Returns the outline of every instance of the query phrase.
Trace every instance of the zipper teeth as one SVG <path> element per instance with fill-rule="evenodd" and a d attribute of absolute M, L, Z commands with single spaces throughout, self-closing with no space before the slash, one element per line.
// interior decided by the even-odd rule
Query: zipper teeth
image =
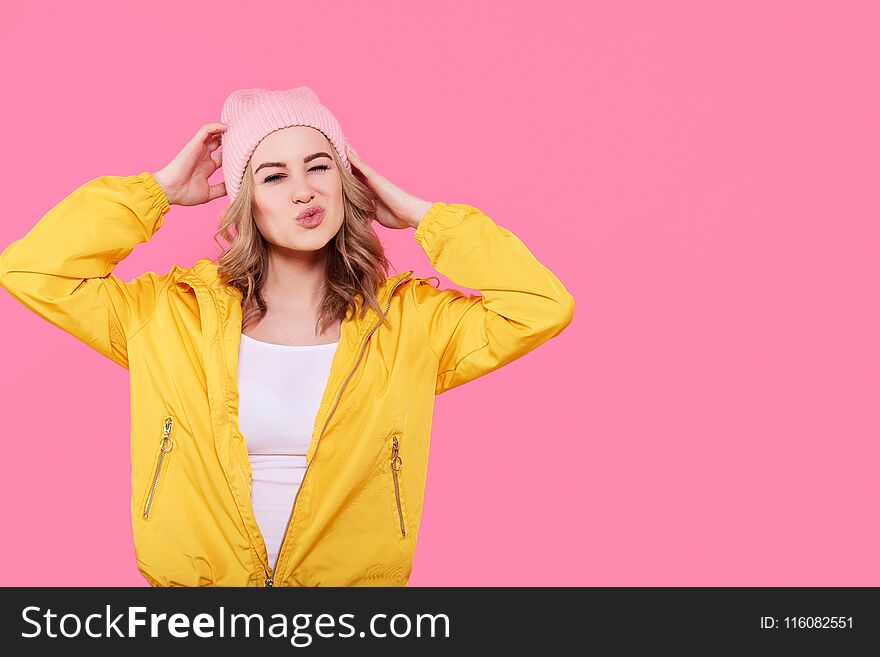
<path fill-rule="evenodd" d="M 311 466 L 315 459 L 322 435 L 339 402 L 343 391 L 359 365 L 365 351 L 366 345 L 373 332 L 381 325 L 381 317 L 367 335 L 361 345 L 361 349 L 356 363 L 343 383 L 325 420 L 319 433 L 312 459 L 307 465 L 300 485 L 297 491 L 279 547 L 279 552 L 271 574 L 266 580 L 266 587 L 273 587 L 273 577 L 277 570 L 278 564 L 297 500 L 304 485 Z M 411 272 L 396 282 L 388 296 L 384 311 L 387 315 L 394 292 L 398 286 L 412 274 Z"/>
<path fill-rule="evenodd" d="M 164 460 L 166 452 L 170 451 L 173 446 L 173 442 L 170 437 L 170 432 L 172 424 L 172 417 L 165 418 L 163 434 L 159 446 L 160 451 L 155 473 L 153 479 L 149 495 L 145 507 L 143 518 L 148 519 L 150 508 L 153 501 L 156 489 Z M 166 440 L 168 447 L 166 450 Z"/>
<path fill-rule="evenodd" d="M 398 439 L 395 435 L 393 439 L 392 457 L 391 464 L 398 515 L 400 525 L 401 535 L 405 537 L 405 529 L 400 499 L 397 471 L 402 467 L 402 460 L 399 456 Z"/>

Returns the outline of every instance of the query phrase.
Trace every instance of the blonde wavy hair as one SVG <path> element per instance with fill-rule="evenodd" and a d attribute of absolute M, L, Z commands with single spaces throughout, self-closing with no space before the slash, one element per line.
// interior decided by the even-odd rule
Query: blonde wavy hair
<path fill-rule="evenodd" d="M 341 177 L 344 214 L 342 225 L 335 236 L 328 242 L 328 256 L 326 262 L 326 283 L 319 308 L 316 330 L 320 335 L 336 320 L 346 319 L 350 310 L 353 317 L 357 306 L 357 296 L 361 299 L 361 319 L 371 306 L 384 322 L 388 321 L 377 299 L 378 288 L 387 278 L 390 265 L 381 242 L 372 227 L 372 221 L 376 214 L 376 198 L 369 188 L 345 168 L 335 150 L 330 148 L 331 153 Z M 221 217 L 213 239 L 222 248 L 218 261 L 218 275 L 223 282 L 236 288 L 242 293 L 242 329 L 265 317 L 268 307 L 262 293 L 268 266 L 267 243 L 259 231 L 254 218 L 254 176 L 250 159 L 244 173 L 239 193 Z M 224 246 L 219 237 L 229 245 Z"/>

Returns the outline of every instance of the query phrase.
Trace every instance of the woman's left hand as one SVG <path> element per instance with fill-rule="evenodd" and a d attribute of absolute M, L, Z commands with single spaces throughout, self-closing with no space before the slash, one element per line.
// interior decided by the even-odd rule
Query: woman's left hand
<path fill-rule="evenodd" d="M 377 208 L 377 219 L 381 225 L 392 229 L 415 228 L 433 203 L 419 198 L 410 194 L 392 183 L 363 161 L 354 149 L 348 143 L 347 148 L 347 155 L 350 162 L 362 175 L 367 185 L 375 195 Z"/>

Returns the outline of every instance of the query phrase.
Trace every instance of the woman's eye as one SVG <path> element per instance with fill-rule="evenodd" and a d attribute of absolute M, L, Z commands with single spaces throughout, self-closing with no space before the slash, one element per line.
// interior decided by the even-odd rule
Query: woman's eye
<path fill-rule="evenodd" d="M 274 174 L 267 177 L 263 182 L 270 182 L 276 179 L 283 178 L 285 176 L 278 174 Z M 324 171 L 329 170 L 330 167 L 327 165 L 319 165 L 309 169 L 309 171 L 313 171 L 318 170 Z"/>

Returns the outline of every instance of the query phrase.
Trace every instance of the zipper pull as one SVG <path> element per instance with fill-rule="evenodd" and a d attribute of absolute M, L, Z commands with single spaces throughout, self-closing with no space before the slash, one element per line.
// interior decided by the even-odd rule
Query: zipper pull
<path fill-rule="evenodd" d="M 172 420 L 170 417 L 165 419 L 163 435 L 160 441 L 160 451 L 165 452 L 171 451 L 173 446 L 173 442 L 169 435 L 171 428 L 172 424 Z"/>
<path fill-rule="evenodd" d="M 265 586 L 268 587 L 273 587 L 273 580 L 271 577 L 267 577 L 265 581 Z"/>
<path fill-rule="evenodd" d="M 402 460 L 398 453 L 398 439 L 396 435 L 393 437 L 392 458 L 391 466 L 393 470 L 398 471 L 402 468 Z"/>

